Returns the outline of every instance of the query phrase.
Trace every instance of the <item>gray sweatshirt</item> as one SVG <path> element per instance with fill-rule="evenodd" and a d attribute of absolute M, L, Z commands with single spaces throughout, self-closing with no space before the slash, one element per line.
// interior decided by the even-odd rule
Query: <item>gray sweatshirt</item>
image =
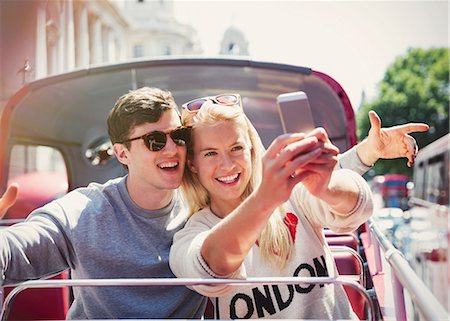
<path fill-rule="evenodd" d="M 174 233 L 184 226 L 186 219 L 185 207 L 179 192 L 175 191 L 173 200 L 167 207 L 154 211 L 144 210 L 132 201 L 126 189 L 126 177 L 109 181 L 103 185 L 94 183 L 85 188 L 79 188 L 33 212 L 26 221 L 0 231 L 0 280 L 3 285 L 15 284 L 27 280 L 51 276 L 69 268 L 73 279 L 102 278 L 174 278 L 168 264 L 169 252 Z M 206 302 L 204 297 L 183 286 L 172 286 L 160 287 L 140 286 L 138 287 L 74 287 L 74 301 L 68 313 L 68 319 L 122 318 L 201 318 Z"/>

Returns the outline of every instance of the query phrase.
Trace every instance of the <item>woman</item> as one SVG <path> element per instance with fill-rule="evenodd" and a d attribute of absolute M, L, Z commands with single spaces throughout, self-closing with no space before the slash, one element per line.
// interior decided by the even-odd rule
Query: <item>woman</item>
<path fill-rule="evenodd" d="M 332 145 L 323 129 L 317 129 L 307 135 L 300 133 L 283 135 L 277 138 L 265 152 L 256 131 L 243 112 L 238 94 L 202 98 L 183 104 L 182 124 L 192 127 L 192 141 L 188 149 L 188 158 L 182 185 L 192 215 L 184 228 L 175 235 L 170 255 L 170 265 L 176 277 L 235 278 L 285 276 L 337 276 L 337 271 L 333 259 L 322 233 L 323 227 L 329 227 L 339 232 L 354 230 L 371 215 L 372 205 L 371 193 L 364 179 L 354 172 L 345 169 L 333 170 L 337 162 L 338 149 Z M 251 318 L 342 319 L 356 319 L 343 289 L 340 285 L 304 285 L 242 286 L 211 285 L 193 287 L 197 292 L 210 297 L 216 297 L 212 301 L 215 306 L 215 317 L 222 319 Z"/>

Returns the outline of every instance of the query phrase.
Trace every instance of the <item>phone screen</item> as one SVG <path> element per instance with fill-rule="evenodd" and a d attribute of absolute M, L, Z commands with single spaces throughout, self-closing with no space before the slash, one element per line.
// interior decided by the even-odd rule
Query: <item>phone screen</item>
<path fill-rule="evenodd" d="M 277 103 L 283 129 L 284 133 L 302 132 L 307 133 L 316 128 L 307 96 L 303 91 L 289 93 L 282 94 L 277 97 Z"/>

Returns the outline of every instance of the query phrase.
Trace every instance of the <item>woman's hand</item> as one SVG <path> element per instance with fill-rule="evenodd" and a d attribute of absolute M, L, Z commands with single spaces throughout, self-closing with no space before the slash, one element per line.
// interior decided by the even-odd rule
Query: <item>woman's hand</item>
<path fill-rule="evenodd" d="M 363 162 L 364 163 L 369 166 L 373 165 L 379 158 L 389 159 L 405 157 L 408 159 L 407 164 L 408 168 L 412 166 L 418 151 L 418 147 L 415 139 L 408 134 L 415 132 L 426 132 L 430 127 L 424 123 L 411 123 L 384 128 L 381 127 L 381 120 L 375 111 L 370 111 L 369 116 L 371 127 L 369 131 L 368 137 L 357 146 L 358 155 Z"/>
<path fill-rule="evenodd" d="M 263 200 L 271 203 L 266 205 L 273 208 L 286 201 L 289 197 L 295 185 L 301 182 L 315 195 L 326 189 L 329 178 L 334 167 L 337 161 L 336 157 L 339 151 L 330 141 L 326 132 L 323 128 L 317 128 L 307 135 L 300 133 L 281 135 L 271 144 L 263 158 L 263 170 L 262 181 L 257 192 L 261 197 L 262 202 Z"/>
<path fill-rule="evenodd" d="M 310 193 L 319 198 L 323 198 L 324 193 L 328 193 L 330 178 L 337 162 L 337 155 L 339 154 L 339 150 L 336 146 L 332 144 L 325 129 L 319 127 L 308 133 L 307 137 L 316 137 L 321 145 L 322 147 L 322 152 L 319 157 L 305 165 L 301 170 L 299 175 L 303 175 L 301 183 L 308 189 Z"/>

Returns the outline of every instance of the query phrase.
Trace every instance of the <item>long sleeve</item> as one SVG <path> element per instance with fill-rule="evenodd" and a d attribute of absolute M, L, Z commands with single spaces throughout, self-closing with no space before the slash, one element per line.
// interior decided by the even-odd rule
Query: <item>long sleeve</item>
<path fill-rule="evenodd" d="M 69 268 L 68 259 L 70 255 L 70 245 L 60 223 L 55 217 L 49 214 L 45 209 L 57 210 L 60 214 L 62 210 L 57 203 L 51 203 L 38 213 L 31 214 L 26 222 L 17 224 L 0 231 L 0 278 L 3 285 L 13 284 L 25 281 L 31 279 L 45 278 L 51 276 Z"/>
<path fill-rule="evenodd" d="M 355 145 L 354 147 L 353 147 L 342 154 L 340 154 L 338 160 L 338 164 L 336 165 L 336 169 L 349 169 L 354 171 L 361 175 L 365 174 L 367 171 L 371 169 L 371 166 L 368 166 L 363 163 L 357 154 L 356 147 Z"/>
<path fill-rule="evenodd" d="M 215 225 L 220 222 L 220 218 L 214 216 L 209 209 L 204 209 L 191 217 L 184 228 L 174 235 L 174 241 L 170 251 L 170 257 L 169 261 L 171 269 L 176 276 L 180 278 L 202 278 L 206 279 L 217 278 L 225 278 L 242 279 L 246 277 L 245 269 L 243 265 L 233 273 L 229 275 L 216 275 L 208 266 L 201 254 L 201 247 L 211 228 Z M 222 285 L 203 285 L 191 287 L 202 295 L 211 297 L 220 296 L 232 290 L 230 286 Z"/>
<path fill-rule="evenodd" d="M 347 213 L 341 213 L 331 210 L 328 204 L 313 196 L 300 183 L 295 189 L 293 195 L 293 201 L 315 227 L 320 228 L 328 227 L 337 232 L 346 232 L 354 230 L 372 215 L 373 205 L 372 193 L 366 181 L 357 173 L 347 169 L 340 169 L 345 172 L 346 179 L 352 179 L 357 185 L 359 190 L 359 194 L 357 202 L 353 209 Z"/>

